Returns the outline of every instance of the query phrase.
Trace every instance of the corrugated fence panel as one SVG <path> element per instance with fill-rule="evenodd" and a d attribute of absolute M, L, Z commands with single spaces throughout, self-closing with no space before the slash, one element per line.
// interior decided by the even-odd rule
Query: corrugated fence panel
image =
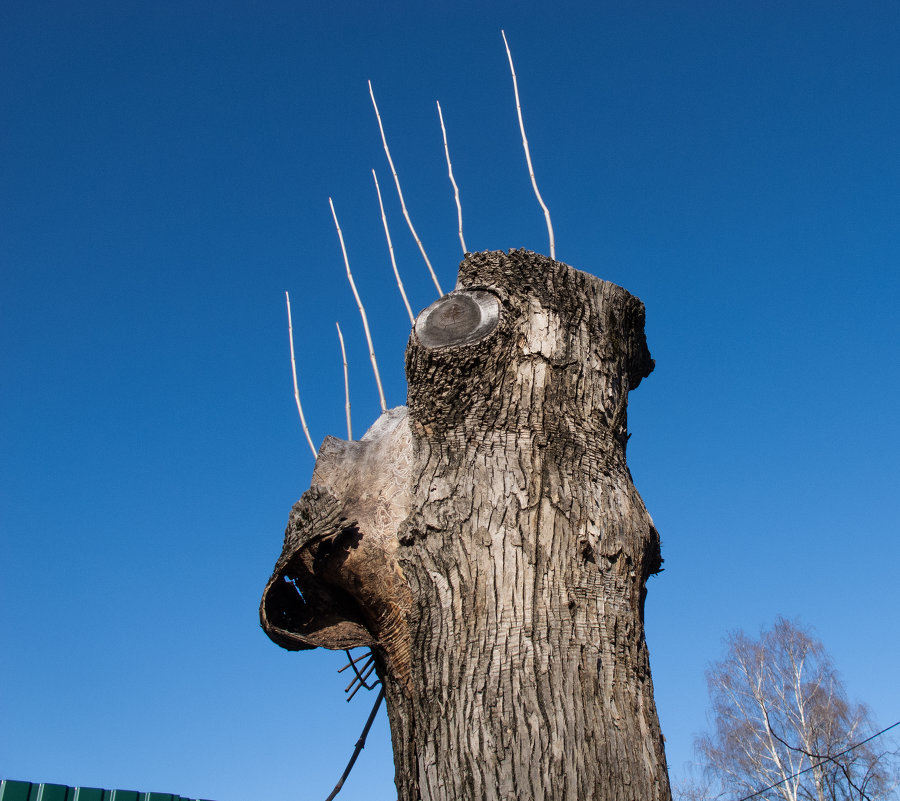
<path fill-rule="evenodd" d="M 73 796 L 73 801 L 104 801 L 104 791 L 96 788 L 75 788 Z"/>
<path fill-rule="evenodd" d="M 28 801 L 31 785 L 28 783 L 20 782 L 2 781 L 0 784 L 0 801 Z"/>
<path fill-rule="evenodd" d="M 53 784 L 35 784 L 27 782 L 8 780 L 0 780 L 0 801 L 205 801 L 201 799 L 190 799 L 177 795 L 163 793 L 143 792 L 124 790 L 109 790 L 94 788 L 82 788 Z"/>
<path fill-rule="evenodd" d="M 68 792 L 70 788 L 62 785 L 48 784 L 40 784 L 37 793 L 32 795 L 33 801 L 67 801 Z"/>

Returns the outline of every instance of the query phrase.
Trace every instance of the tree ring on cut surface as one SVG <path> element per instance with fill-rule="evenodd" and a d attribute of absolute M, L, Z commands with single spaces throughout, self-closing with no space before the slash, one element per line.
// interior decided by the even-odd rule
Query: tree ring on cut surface
<path fill-rule="evenodd" d="M 491 293 L 483 290 L 457 290 L 440 298 L 419 314 L 414 329 L 416 337 L 423 346 L 430 348 L 462 346 L 472 344 L 485 338 L 496 328 L 499 321 L 500 306 L 497 297 Z"/>

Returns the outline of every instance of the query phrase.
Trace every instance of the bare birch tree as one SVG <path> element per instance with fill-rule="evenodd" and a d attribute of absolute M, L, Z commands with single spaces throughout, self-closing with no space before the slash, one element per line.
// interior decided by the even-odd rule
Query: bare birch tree
<path fill-rule="evenodd" d="M 754 798 L 789 801 L 843 801 L 894 798 L 897 755 L 880 738 L 853 748 L 876 732 L 866 706 L 850 702 L 832 661 L 819 640 L 795 623 L 779 617 L 770 630 L 764 630 L 756 641 L 739 631 L 728 636 L 726 659 L 712 665 L 707 675 L 711 704 L 712 731 L 698 739 L 696 745 L 705 774 L 705 784 L 679 788 L 681 799 L 704 798 L 742 799 L 773 786 Z"/>

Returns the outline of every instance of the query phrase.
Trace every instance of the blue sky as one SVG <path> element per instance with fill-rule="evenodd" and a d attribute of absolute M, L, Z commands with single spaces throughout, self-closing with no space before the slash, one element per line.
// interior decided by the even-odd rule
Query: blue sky
<path fill-rule="evenodd" d="M 900 5 L 890 2 L 706 2 L 421 4 L 403 3 L 67 2 L 33 0 L 0 5 L 0 350 L 3 459 L 0 554 L 0 777 L 161 791 L 225 801 L 325 797 L 346 763 L 372 698 L 343 702 L 342 653 L 286 653 L 268 641 L 257 625 L 257 602 L 278 553 L 289 507 L 307 487 L 313 465 L 293 405 L 283 296 L 291 291 L 301 391 L 314 439 L 344 434 L 341 360 L 334 324 L 340 320 L 347 341 L 356 432 L 375 420 L 379 405 L 327 201 L 333 197 L 371 326 L 390 405 L 404 403 L 403 351 L 410 327 L 391 274 L 370 170 L 378 171 L 401 272 L 417 311 L 436 295 L 400 213 L 366 91 L 372 79 L 411 215 L 445 287 L 452 285 L 461 253 L 434 100 L 442 102 L 470 250 L 523 247 L 547 253 L 546 231 L 525 170 L 501 28 L 513 49 L 537 179 L 554 219 L 558 259 L 625 286 L 647 305 L 647 337 L 658 368 L 630 397 L 630 469 L 662 536 L 666 571 L 650 581 L 646 618 L 656 695 L 673 778 L 683 777 L 694 734 L 705 728 L 705 669 L 735 627 L 754 632 L 781 613 L 813 627 L 834 657 L 852 697 L 868 702 L 882 726 L 900 719 L 898 611 L 898 300 L 900 296 Z M 383 711 L 341 799 L 395 798 L 386 718 Z"/>

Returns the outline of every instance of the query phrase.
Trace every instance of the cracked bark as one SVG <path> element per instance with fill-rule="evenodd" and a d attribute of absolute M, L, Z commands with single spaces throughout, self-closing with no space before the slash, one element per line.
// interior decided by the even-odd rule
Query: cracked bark
<path fill-rule="evenodd" d="M 645 580 L 660 568 L 659 537 L 625 466 L 627 394 L 654 368 L 644 338 L 644 305 L 622 288 L 531 252 L 469 254 L 460 267 L 458 287 L 419 316 L 407 349 L 408 408 L 389 411 L 359 443 L 328 439 L 320 452 L 311 488 L 292 511 L 283 553 L 264 595 L 260 618 L 271 637 L 283 647 L 346 647 L 349 642 L 373 646 L 385 687 L 400 801 L 452 801 L 520 798 L 583 801 L 668 801 L 670 794 L 643 629 Z"/>

